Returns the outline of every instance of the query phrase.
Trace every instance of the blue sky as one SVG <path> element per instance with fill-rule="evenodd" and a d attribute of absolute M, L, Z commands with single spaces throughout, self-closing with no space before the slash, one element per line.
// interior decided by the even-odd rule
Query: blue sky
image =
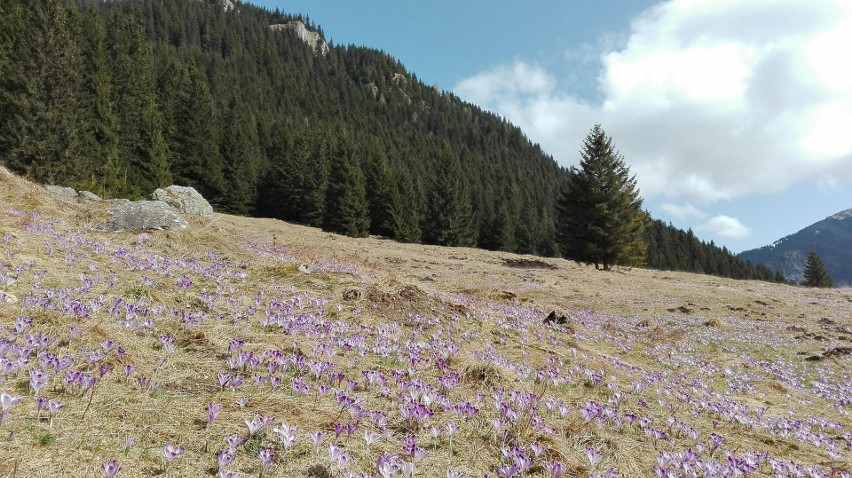
<path fill-rule="evenodd" d="M 668 221 L 737 252 L 769 243 L 852 205 L 852 68 L 845 50 L 852 41 L 852 2 L 841 0 L 682 0 L 542 1 L 469 0 L 459 2 L 256 0 L 257 5 L 308 15 L 338 45 L 353 44 L 382 49 L 400 60 L 416 77 L 508 118 L 564 166 L 578 164 L 581 141 L 595 122 L 602 123 L 636 176 L 647 207 L 654 217 Z"/>

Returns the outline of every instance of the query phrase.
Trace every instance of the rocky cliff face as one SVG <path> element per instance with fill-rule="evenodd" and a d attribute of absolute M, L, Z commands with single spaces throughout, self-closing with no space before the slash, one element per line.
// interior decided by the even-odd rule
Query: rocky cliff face
<path fill-rule="evenodd" d="M 307 28 L 303 22 L 299 21 L 291 21 L 286 23 L 270 25 L 270 28 L 277 31 L 288 30 L 292 31 L 298 38 L 307 43 L 317 52 L 324 56 L 327 54 L 329 48 L 328 45 L 317 32 L 312 31 Z"/>

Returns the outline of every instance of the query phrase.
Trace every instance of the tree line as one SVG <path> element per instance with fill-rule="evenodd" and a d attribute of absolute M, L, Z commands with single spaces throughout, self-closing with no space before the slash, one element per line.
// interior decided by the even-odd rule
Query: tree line
<path fill-rule="evenodd" d="M 331 44 L 326 54 L 314 49 L 287 30 L 269 27 L 297 20 L 323 35 L 310 19 L 239 3 L 227 12 L 217 0 L 131 0 L 108 2 L 93 0 L 4 0 L 0 6 L 0 139 L 0 160 L 10 169 L 39 182 L 69 185 L 108 197 L 138 198 L 171 183 L 195 186 L 219 211 L 283 219 L 353 236 L 374 234 L 405 241 L 587 259 L 563 234 L 572 209 L 564 191 L 577 191 L 584 177 L 579 170 L 562 168 L 517 128 L 505 120 L 421 82 L 398 61 L 380 50 Z M 771 281 L 773 273 L 740 261 L 715 245 L 678 240 L 678 229 L 644 220 L 621 225 L 645 238 L 628 259 L 607 258 L 602 266 L 626 263 Z"/>

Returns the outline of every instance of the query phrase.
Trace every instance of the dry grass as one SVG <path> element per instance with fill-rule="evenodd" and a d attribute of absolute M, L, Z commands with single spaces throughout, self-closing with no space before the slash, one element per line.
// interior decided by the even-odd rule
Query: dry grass
<path fill-rule="evenodd" d="M 401 454 L 401 439 L 413 433 L 429 456 L 418 464 L 417 477 L 439 477 L 450 467 L 474 477 L 492 473 L 502 461 L 501 446 L 543 444 L 548 458 L 565 462 L 568 476 L 578 477 L 616 467 L 622 476 L 649 476 L 658 452 L 705 445 L 711 432 L 725 433 L 731 450 L 762 450 L 784 458 L 837 470 L 850 468 L 849 455 L 835 461 L 811 443 L 784 438 L 705 412 L 694 418 L 673 393 L 692 390 L 687 381 L 699 378 L 715 393 L 743 405 L 750 413 L 767 406 L 766 416 L 814 417 L 833 421 L 850 432 L 849 404 L 839 410 L 809 387 L 810 380 L 849 378 L 850 356 L 839 355 L 813 365 L 803 358 L 849 342 L 841 332 L 825 329 L 826 343 L 803 336 L 803 330 L 822 331 L 819 319 L 830 319 L 836 327 L 852 327 L 850 290 L 820 290 L 640 269 L 606 273 L 559 259 L 539 259 L 471 249 L 402 244 L 376 238 L 352 239 L 278 221 L 217 215 L 213 221 L 193 220 L 188 230 L 107 234 L 86 229 L 104 216 L 100 205 L 63 201 L 47 195 L 42 188 L 0 171 L 0 255 L 0 273 L 18 280 L 0 290 L 35 299 L 44 288 L 66 292 L 48 307 L 0 304 L 0 325 L 10 332 L 16 316 L 34 319 L 29 333 L 55 338 L 51 352 L 76 357 L 76 368 L 86 368 L 79 350 L 96 350 L 109 338 L 124 350 L 103 361 L 110 370 L 93 390 L 85 393 L 63 383 L 61 373 L 41 393 L 66 405 L 52 421 L 37 418 L 26 369 L 39 363 L 34 352 L 30 364 L 0 380 L 0 389 L 24 397 L 0 428 L 0 477 L 101 476 L 100 465 L 113 457 L 124 466 L 120 476 L 212 476 L 227 435 L 247 433 L 244 421 L 262 413 L 299 426 L 296 447 L 285 452 L 269 431 L 241 446 L 230 469 L 255 477 L 261 469 L 255 454 L 259 446 L 274 446 L 279 456 L 267 476 L 342 476 L 322 446 L 317 454 L 306 433 L 320 429 L 352 454 L 348 470 L 371 473 L 381 452 Z M 334 425 L 355 421 L 330 393 L 293 394 L 289 368 L 280 387 L 252 384 L 260 370 L 228 370 L 229 341 L 236 336 L 245 341 L 241 350 L 261 356 L 272 352 L 326 361 L 359 385 L 351 392 L 366 410 L 387 410 L 389 434 L 368 448 L 362 437 L 363 429 L 381 430 L 365 417 L 356 435 L 334 438 Z M 443 351 L 429 349 L 429 342 L 449 341 L 459 348 L 447 358 L 447 368 L 460 374 L 460 384 L 442 392 L 455 404 L 469 399 L 481 412 L 466 421 L 439 412 L 420 429 L 400 417 L 398 395 L 407 393 L 391 380 L 389 396 L 365 381 L 361 371 L 377 371 L 390 378 L 396 370 L 438 388 L 435 362 Z M 618 390 L 627 394 L 619 410 L 640 414 L 677 437 L 675 442 L 652 440 L 635 427 L 584 420 L 578 410 L 590 402 L 612 404 Z M 490 423 L 497 416 L 493 395 L 514 392 L 555 399 L 571 409 L 566 415 L 546 407 L 516 407 L 519 418 L 501 436 Z M 261 319 L 277 300 L 287 313 L 318 314 L 331 337 L 261 325 Z M 135 330 L 106 312 L 118 298 L 153 320 L 153 327 Z M 333 341 L 358 336 L 371 345 L 383 336 L 401 348 L 396 353 L 348 352 Z M 85 319 L 76 318 L 59 303 L 100 299 L 104 302 Z M 701 436 L 697 441 L 670 430 L 665 420 L 673 416 L 690 424 Z M 187 447 L 185 456 L 166 467 L 161 448 L 170 441 Z M 802 374 L 804 384 L 766 371 L 775 363 L 788 363 Z M 246 384 L 237 391 L 217 386 L 217 372 L 239 374 Z M 444 426 L 450 420 L 461 425 L 453 439 L 432 437 L 429 426 Z M 570 328 L 540 323 L 550 310 L 563 311 L 571 318 Z M 146 258 L 146 270 L 130 270 L 115 248 Z M 535 376 L 552 366 L 568 379 L 556 385 Z M 207 428 L 207 406 L 210 401 L 224 405 L 220 417 Z M 591 471 L 584 449 L 591 446 L 603 454 L 603 461 Z M 78 236 L 114 252 L 101 253 L 68 238 Z M 657 374 L 666 379 L 631 389 L 644 374 Z M 216 279 L 221 270 L 246 272 L 247 278 Z M 424 363 L 409 364 L 407 351 L 423 350 Z M 158 337 L 173 335 L 175 351 L 167 351 Z M 536 416 L 555 430 L 548 434 L 532 425 Z M 158 388 L 137 385 L 139 376 L 161 383 Z M 184 275 L 194 283 L 184 291 L 175 286 Z M 131 364 L 137 368 L 128 380 L 121 368 Z M 84 287 L 81 277 L 98 278 L 97 283 Z M 547 476 L 538 464 L 528 476 Z M 82 330 L 72 336 L 70 325 Z"/>

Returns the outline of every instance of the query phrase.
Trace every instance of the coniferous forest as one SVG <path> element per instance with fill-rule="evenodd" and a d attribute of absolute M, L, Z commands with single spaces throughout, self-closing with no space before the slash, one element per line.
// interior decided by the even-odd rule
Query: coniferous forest
<path fill-rule="evenodd" d="M 129 0 L 105 2 L 94 0 L 3 0 L 0 9 L 0 163 L 32 180 L 89 190 L 103 196 L 137 198 L 172 183 L 195 186 L 220 212 L 277 218 L 354 236 L 380 235 L 403 241 L 482 248 L 550 256 L 558 256 L 556 205 L 572 175 L 508 121 L 421 82 L 396 59 L 377 49 L 329 44 L 328 49 L 312 46 L 283 25 L 299 20 L 323 39 L 323 30 L 305 17 L 219 0 Z M 736 278 L 784 280 L 765 267 L 743 262 L 728 251 L 657 220 L 645 227 L 646 264 L 652 268 L 700 272 Z"/>

